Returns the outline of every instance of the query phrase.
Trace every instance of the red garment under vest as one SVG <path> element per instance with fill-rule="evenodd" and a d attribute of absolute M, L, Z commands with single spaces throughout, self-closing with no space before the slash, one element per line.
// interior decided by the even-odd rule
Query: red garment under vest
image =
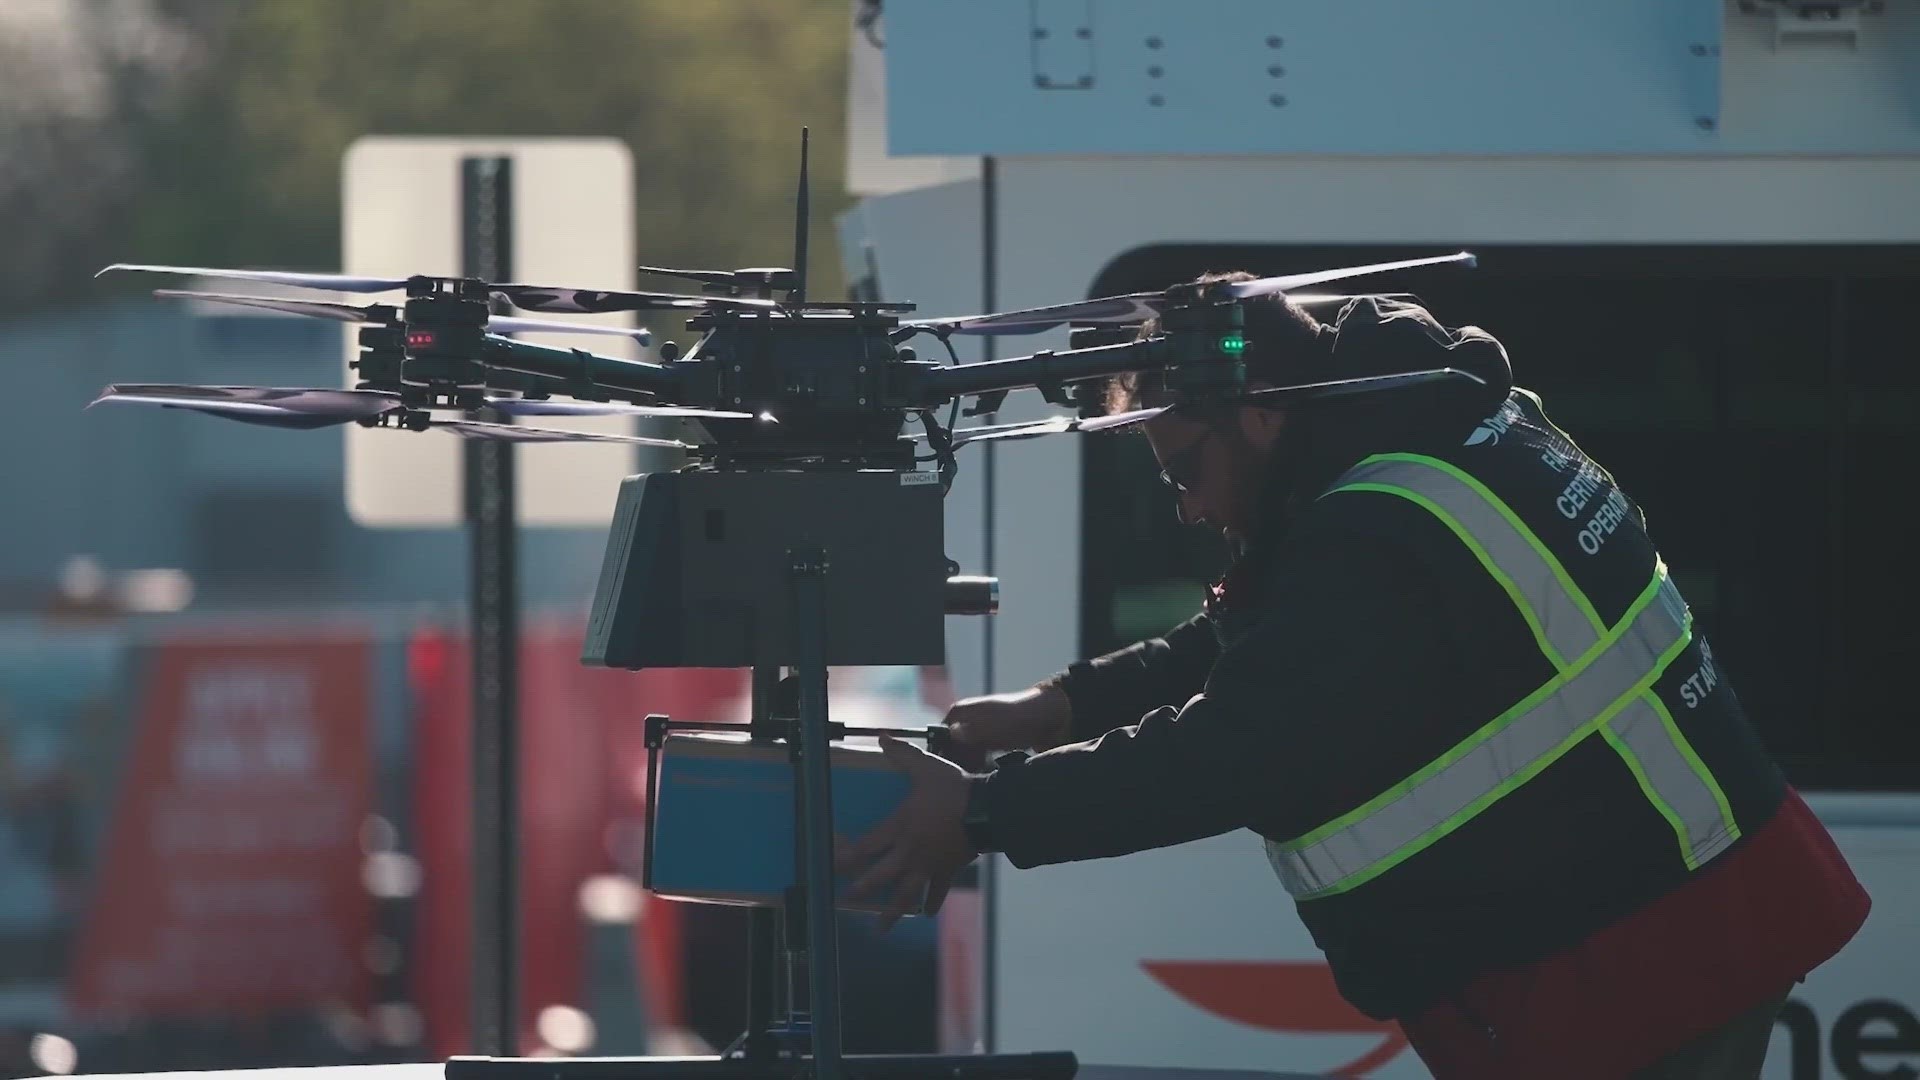
<path fill-rule="evenodd" d="M 1677 890 L 1559 954 L 1533 964 L 1481 976 L 1453 998 L 1402 1024 L 1410 1042 L 1437 1080 L 1623 1079 L 1770 998 L 1777 997 L 1846 944 L 1864 922 L 1871 903 L 1823 825 L 1792 789 L 1769 823 Z"/>

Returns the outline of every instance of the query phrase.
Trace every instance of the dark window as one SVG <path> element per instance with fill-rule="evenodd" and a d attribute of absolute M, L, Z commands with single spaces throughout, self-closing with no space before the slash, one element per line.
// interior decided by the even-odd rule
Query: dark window
<path fill-rule="evenodd" d="M 1920 661 L 1920 571 L 1900 521 L 1920 427 L 1920 353 L 1914 346 L 1912 297 L 1920 286 L 1920 250 L 1912 247 L 1478 247 L 1480 269 L 1437 267 L 1355 280 L 1350 291 L 1411 291 L 1447 325 L 1479 324 L 1507 346 L 1519 383 L 1542 394 L 1549 414 L 1608 469 L 1645 509 L 1653 533 L 1756 725 L 1796 782 L 1812 787 L 1920 789 L 1920 713 L 1899 673 Z M 1143 438 L 1089 438 L 1084 445 L 1082 653 L 1092 655 L 1159 632 L 1197 610 L 1201 588 L 1224 562 L 1217 537 L 1174 523 L 1171 496 L 1159 485 Z M 1242 269 L 1269 274 L 1431 255 L 1447 248 L 1216 246 L 1140 248 L 1112 262 L 1093 285 L 1092 296 L 1155 288 L 1210 270 Z"/>

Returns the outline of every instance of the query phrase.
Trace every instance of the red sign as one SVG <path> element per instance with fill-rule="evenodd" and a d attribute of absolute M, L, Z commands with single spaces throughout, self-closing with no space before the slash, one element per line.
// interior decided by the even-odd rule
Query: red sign
<path fill-rule="evenodd" d="M 156 647 L 138 713 L 138 729 L 85 918 L 71 990 L 71 1007 L 80 1013 L 258 1013 L 325 1000 L 364 1007 L 370 988 L 362 950 L 371 930 L 372 902 L 362 882 L 361 826 L 369 810 L 370 647 L 364 640 L 174 640 Z"/>
<path fill-rule="evenodd" d="M 518 1047 L 523 1055 L 541 1050 L 537 1016 L 550 1005 L 581 1005 L 585 981 L 586 928 L 580 902 L 581 885 L 592 876 L 625 868 L 643 819 L 646 783 L 643 717 L 653 711 L 685 720 L 711 720 L 745 689 L 745 673 L 728 669 L 623 671 L 582 666 L 580 628 L 574 622 L 531 621 L 521 632 L 519 713 L 520 795 Z M 415 760 L 425 763 L 414 790 L 423 874 L 415 955 L 415 998 L 423 1004 L 427 1043 L 439 1055 L 470 1053 L 471 893 L 472 886 L 470 652 L 465 638 L 424 627 L 410 643 L 409 678 L 416 705 Z M 647 896 L 633 943 L 647 1030 L 663 1032 L 685 1025 L 677 912 L 672 903 Z"/>

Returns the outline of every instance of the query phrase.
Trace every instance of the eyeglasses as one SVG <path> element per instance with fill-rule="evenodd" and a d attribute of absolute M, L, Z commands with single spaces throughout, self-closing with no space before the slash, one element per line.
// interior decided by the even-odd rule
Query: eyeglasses
<path fill-rule="evenodd" d="M 1203 433 L 1167 459 L 1160 473 L 1161 481 L 1178 492 L 1189 493 L 1197 479 L 1195 473 L 1199 450 L 1213 435 L 1213 431 Z"/>

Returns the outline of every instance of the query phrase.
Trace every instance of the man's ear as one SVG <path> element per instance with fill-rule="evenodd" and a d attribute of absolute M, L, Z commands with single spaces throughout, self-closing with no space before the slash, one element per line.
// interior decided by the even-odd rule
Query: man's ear
<path fill-rule="evenodd" d="M 1270 445 L 1277 437 L 1285 422 L 1283 410 L 1272 407 L 1244 407 L 1239 410 L 1241 432 L 1248 441 L 1263 447 Z"/>

